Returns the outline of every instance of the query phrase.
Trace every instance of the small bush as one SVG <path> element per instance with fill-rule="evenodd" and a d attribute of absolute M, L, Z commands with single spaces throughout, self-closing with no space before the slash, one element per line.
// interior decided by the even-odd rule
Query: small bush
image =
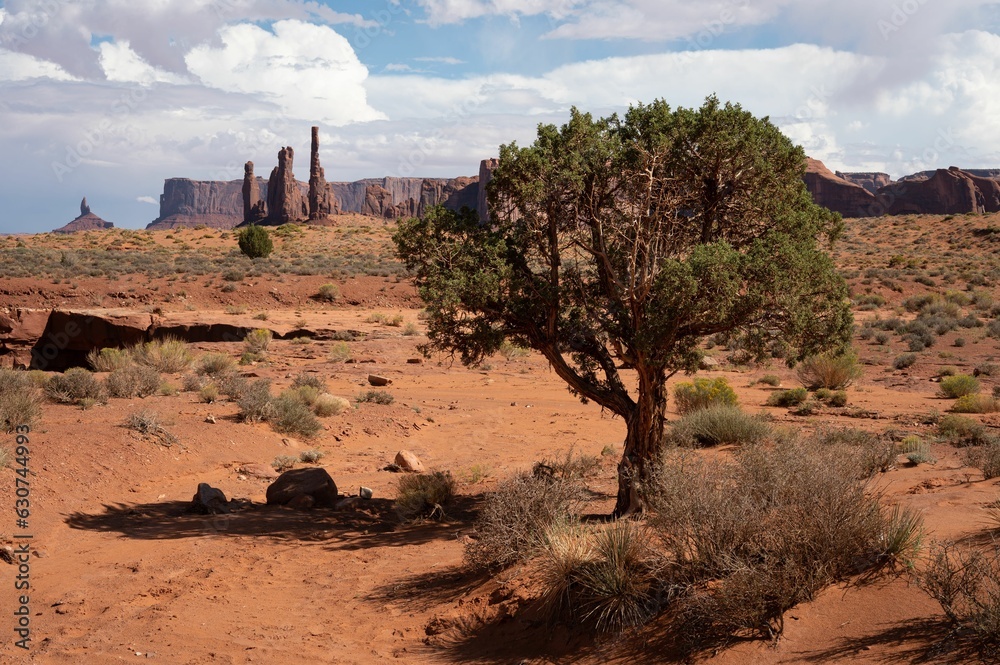
<path fill-rule="evenodd" d="M 322 425 L 317 421 L 310 407 L 294 392 L 286 391 L 270 402 L 270 413 L 266 418 L 271 424 L 274 430 L 283 433 L 300 435 L 309 438 L 313 437 L 322 429 Z"/>
<path fill-rule="evenodd" d="M 963 461 L 966 465 L 980 469 L 987 480 L 1000 476 L 1000 441 L 997 440 L 987 441 L 985 445 L 966 448 L 963 452 Z"/>
<path fill-rule="evenodd" d="M 736 394 L 723 377 L 713 379 L 697 378 L 692 382 L 686 382 L 677 384 L 674 389 L 674 397 L 678 413 L 683 415 L 715 405 L 724 405 L 735 406 L 738 402 Z"/>
<path fill-rule="evenodd" d="M 252 354 L 256 356 L 265 356 L 273 337 L 272 331 L 265 329 L 254 329 L 248 333 L 244 339 L 244 352 L 248 354 Z"/>
<path fill-rule="evenodd" d="M 404 325 L 402 335 L 404 336 L 411 337 L 419 334 L 419 329 L 417 325 L 413 322 L 409 322 Z"/>
<path fill-rule="evenodd" d="M 726 405 L 716 405 L 691 412 L 675 423 L 668 434 L 672 440 L 682 444 L 708 446 L 749 444 L 763 440 L 770 434 L 771 428 L 762 418 L 744 413 L 737 407 Z"/>
<path fill-rule="evenodd" d="M 444 517 L 444 507 L 453 497 L 458 485 L 449 472 L 435 472 L 431 474 L 408 474 L 400 478 L 395 506 L 397 511 L 403 519 L 408 520 L 419 518 Z"/>
<path fill-rule="evenodd" d="M 346 341 L 339 341 L 332 344 L 329 356 L 330 360 L 336 362 L 344 362 L 352 357 L 350 347 Z"/>
<path fill-rule="evenodd" d="M 1000 550 L 996 544 L 986 550 L 949 544 L 937 548 L 923 572 L 918 577 L 919 586 L 939 603 L 945 615 L 954 626 L 969 631 L 985 652 L 995 652 L 1000 642 Z"/>
<path fill-rule="evenodd" d="M 91 368 L 96 372 L 111 372 L 126 366 L 132 363 L 132 358 L 128 351 L 122 349 L 110 348 L 93 349 L 87 353 L 87 361 Z"/>
<path fill-rule="evenodd" d="M 316 463 L 325 456 L 324 452 L 319 450 L 315 450 L 304 451 L 300 453 L 299 458 L 303 463 Z"/>
<path fill-rule="evenodd" d="M 271 466 L 279 473 L 292 469 L 299 459 L 293 456 L 283 455 L 281 456 L 277 456 L 272 462 Z"/>
<path fill-rule="evenodd" d="M 531 351 L 527 348 L 516 344 L 508 340 L 504 340 L 499 347 L 499 353 L 508 361 L 517 358 L 527 357 Z"/>
<path fill-rule="evenodd" d="M 102 403 L 106 401 L 106 393 L 100 382 L 87 369 L 75 367 L 68 369 L 65 373 L 53 375 L 45 386 L 46 395 L 54 402 L 78 404 L 82 399 L 91 399 Z"/>
<path fill-rule="evenodd" d="M 978 393 L 981 387 L 979 381 L 973 376 L 962 374 L 958 374 L 943 379 L 940 384 L 940 390 L 942 395 L 949 398 L 959 398 L 968 395 Z"/>
<path fill-rule="evenodd" d="M 154 368 L 149 366 L 131 364 L 115 370 L 109 374 L 105 381 L 107 392 L 110 396 L 120 398 L 145 397 L 156 393 L 161 383 L 160 373 Z"/>
<path fill-rule="evenodd" d="M 498 483 L 494 491 L 486 494 L 475 523 L 475 537 L 465 545 L 465 558 L 470 567 L 481 570 L 494 570 L 504 568 L 527 559 L 546 543 L 547 536 L 556 524 L 573 522 L 575 510 L 582 500 L 582 490 L 578 484 L 560 479 L 523 472 Z"/>
<path fill-rule="evenodd" d="M 196 374 L 187 374 L 182 379 L 182 390 L 189 392 L 196 392 L 206 385 L 206 380 L 204 376 Z"/>
<path fill-rule="evenodd" d="M 777 375 L 769 374 L 760 378 L 757 383 L 768 385 L 774 387 L 778 387 L 781 383 L 781 379 Z"/>
<path fill-rule="evenodd" d="M 240 419 L 245 422 L 255 423 L 268 420 L 273 414 L 270 391 L 270 379 L 259 379 L 248 384 L 242 395 L 237 400 Z"/>
<path fill-rule="evenodd" d="M 210 404 L 216 402 L 219 397 L 219 391 L 217 386 L 213 383 L 209 383 L 201 388 L 199 392 L 199 398 L 202 402 Z"/>
<path fill-rule="evenodd" d="M 236 366 L 235 360 L 229 354 L 212 352 L 203 354 L 198 360 L 196 370 L 198 374 L 214 377 L 224 374 L 233 372 Z"/>
<path fill-rule="evenodd" d="M 1000 410 L 1000 402 L 996 399 L 992 397 L 978 394 L 968 394 L 961 397 L 953 404 L 951 411 L 955 413 L 964 413 L 977 414 L 994 413 Z"/>
<path fill-rule="evenodd" d="M 802 361 L 797 371 L 798 378 L 804 385 L 811 390 L 826 388 L 833 390 L 839 390 L 847 387 L 862 374 L 862 369 L 854 353 L 850 352 L 839 355 L 826 354 L 817 356 L 813 356 Z"/>
<path fill-rule="evenodd" d="M 387 405 L 392 404 L 394 400 L 394 396 L 390 393 L 386 391 L 370 390 L 360 394 L 356 399 L 357 402 L 362 403 L 372 403 L 382 405 Z"/>
<path fill-rule="evenodd" d="M 598 457 L 575 453 L 572 447 L 560 458 L 542 460 L 535 464 L 532 471 L 534 475 L 547 475 L 565 480 L 580 479 L 586 478 L 599 469 L 601 461 Z"/>
<path fill-rule="evenodd" d="M 137 346 L 132 349 L 132 355 L 137 363 L 151 367 L 163 373 L 175 373 L 183 371 L 190 366 L 192 359 L 186 342 L 170 337 L 152 341 Z"/>
<path fill-rule="evenodd" d="M 249 386 L 249 382 L 247 378 L 236 372 L 229 372 L 217 376 L 216 380 L 220 393 L 237 402 L 245 393 Z"/>
<path fill-rule="evenodd" d="M 334 302 L 340 299 L 340 289 L 336 284 L 328 283 L 321 286 L 319 290 L 318 297 L 321 300 L 328 302 Z"/>
<path fill-rule="evenodd" d="M 938 423 L 938 434 L 952 445 L 962 446 L 977 445 L 988 442 L 989 438 L 984 425 L 973 419 L 966 416 L 949 414 L 942 417 Z"/>
<path fill-rule="evenodd" d="M 773 393 L 767 398 L 766 405 L 770 406 L 787 407 L 798 406 L 807 400 L 809 395 L 808 391 L 804 388 L 796 388 Z"/>
<path fill-rule="evenodd" d="M 1000 365 L 990 362 L 987 362 L 977 365 L 974 371 L 974 376 L 986 376 L 991 377 L 1000 375 Z"/>
<path fill-rule="evenodd" d="M 913 464 L 932 463 L 936 461 L 930 452 L 930 444 L 917 436 L 912 435 L 904 438 L 900 446 L 900 453 L 904 454 L 909 462 Z"/>
<path fill-rule="evenodd" d="M 18 426 L 25 425 L 32 427 L 39 421 L 41 414 L 41 396 L 26 372 L 6 369 L 0 369 L 0 430 L 7 432 L 13 432 Z"/>
<path fill-rule="evenodd" d="M 846 391 L 841 390 L 839 391 L 834 391 L 828 400 L 828 404 L 833 407 L 843 407 L 847 405 L 848 399 Z"/>
<path fill-rule="evenodd" d="M 273 250 L 273 243 L 267 230 L 261 226 L 251 225 L 242 229 L 238 234 L 238 243 L 242 253 L 252 259 L 261 258 L 265 258 L 270 255 Z"/>
<path fill-rule="evenodd" d="M 349 401 L 343 398 L 332 395 L 328 393 L 322 393 L 317 398 L 313 405 L 313 409 L 317 416 L 324 417 L 339 415 L 345 411 L 350 405 Z"/>
<path fill-rule="evenodd" d="M 160 417 L 158 413 L 152 410 L 147 409 L 143 409 L 132 413 L 126 418 L 125 425 L 127 428 L 145 434 L 153 434 L 159 431 L 162 426 Z"/>
<path fill-rule="evenodd" d="M 893 361 L 892 365 L 894 369 L 899 370 L 905 369 L 913 366 L 916 362 L 918 357 L 917 357 L 916 353 L 905 353 L 896 357 Z"/>

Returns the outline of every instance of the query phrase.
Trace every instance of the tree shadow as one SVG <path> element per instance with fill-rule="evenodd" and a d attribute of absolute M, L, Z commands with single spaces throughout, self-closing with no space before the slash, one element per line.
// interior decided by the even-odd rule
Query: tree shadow
<path fill-rule="evenodd" d="M 951 623 L 943 617 L 930 617 L 891 624 L 879 631 L 869 635 L 843 639 L 836 645 L 827 649 L 810 652 L 800 652 L 786 662 L 824 663 L 836 658 L 848 658 L 877 647 L 888 648 L 887 652 L 880 652 L 880 661 L 887 663 L 932 663 L 961 664 L 973 662 L 1000 663 L 996 655 L 985 653 L 971 635 L 955 630 Z"/>
<path fill-rule="evenodd" d="M 401 521 L 391 500 L 385 499 L 358 500 L 340 509 L 293 510 L 287 507 L 235 501 L 232 514 L 200 515 L 189 512 L 190 502 L 179 501 L 139 504 L 103 504 L 103 511 L 96 513 L 73 512 L 64 519 L 69 528 L 119 534 L 127 538 L 142 540 L 168 540 L 211 537 L 254 537 L 324 543 L 330 550 L 360 550 L 378 547 L 398 547 L 424 544 L 432 541 L 455 538 L 458 533 L 468 528 L 476 497 L 459 496 L 453 501 L 444 519 L 409 522 Z"/>

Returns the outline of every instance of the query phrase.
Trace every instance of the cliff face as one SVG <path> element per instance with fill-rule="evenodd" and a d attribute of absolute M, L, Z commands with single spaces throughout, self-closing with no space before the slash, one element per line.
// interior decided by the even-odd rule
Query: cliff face
<path fill-rule="evenodd" d="M 875 205 L 875 196 L 864 188 L 840 177 L 825 167 L 822 162 L 812 159 L 807 159 L 807 168 L 803 178 L 810 193 L 817 204 L 839 213 L 846 217 L 862 217 L 871 215 L 870 209 Z"/>
<path fill-rule="evenodd" d="M 851 172 L 845 173 L 837 171 L 835 175 L 847 181 L 862 187 L 874 196 L 880 188 L 887 186 L 893 182 L 891 178 L 888 174 L 879 172 Z"/>
<path fill-rule="evenodd" d="M 990 213 L 1000 211 L 1000 181 L 975 176 L 956 167 L 939 169 L 926 179 L 905 178 L 878 191 L 878 208 L 890 215 L 913 214 L 939 214 Z"/>
<path fill-rule="evenodd" d="M 164 181 L 164 190 L 160 197 L 160 216 L 146 227 L 150 229 L 166 229 L 202 225 L 217 228 L 233 228 L 243 220 L 243 205 L 242 180 L 226 181 L 199 181 L 183 178 L 171 178 Z"/>

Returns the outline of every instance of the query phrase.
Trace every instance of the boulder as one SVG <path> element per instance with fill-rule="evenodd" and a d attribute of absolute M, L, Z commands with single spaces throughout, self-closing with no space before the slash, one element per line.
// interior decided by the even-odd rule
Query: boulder
<path fill-rule="evenodd" d="M 266 465 L 253 463 L 247 463 L 237 466 L 237 472 L 247 476 L 261 479 L 272 480 L 278 478 L 279 474 L 271 467 Z"/>
<path fill-rule="evenodd" d="M 406 450 L 400 450 L 396 455 L 394 459 L 394 463 L 400 470 L 415 473 L 421 473 L 425 470 L 423 465 L 419 458 L 413 452 Z"/>
<path fill-rule="evenodd" d="M 197 490 L 192 500 L 190 511 L 200 514 L 221 514 L 230 513 L 229 502 L 223 492 L 219 489 L 212 487 L 206 483 L 199 483 Z"/>
<path fill-rule="evenodd" d="M 392 383 L 392 381 L 385 377 L 368 374 L 368 380 L 369 384 L 373 386 L 380 387 L 386 386 Z"/>
<path fill-rule="evenodd" d="M 338 497 L 337 485 L 326 470 L 321 468 L 313 467 L 289 470 L 283 473 L 267 488 L 266 493 L 267 505 L 287 505 L 294 501 L 300 506 L 308 500 L 297 497 L 310 496 L 315 507 L 333 507 Z"/>

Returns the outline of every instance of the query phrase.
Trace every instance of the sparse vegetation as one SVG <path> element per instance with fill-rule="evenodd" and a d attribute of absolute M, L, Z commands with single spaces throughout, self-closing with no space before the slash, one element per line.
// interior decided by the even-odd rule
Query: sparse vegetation
<path fill-rule="evenodd" d="M 808 391 L 804 388 L 796 388 L 772 393 L 768 398 L 766 402 L 767 406 L 787 407 L 798 406 L 807 400 L 809 396 Z"/>
<path fill-rule="evenodd" d="M 725 378 L 719 377 L 714 379 L 696 378 L 691 382 L 683 382 L 676 385 L 674 389 L 674 398 L 676 410 L 683 415 L 712 406 L 721 405 L 735 406 L 738 402 L 735 391 L 729 385 Z"/>
<path fill-rule="evenodd" d="M 360 393 L 356 399 L 357 403 L 372 403 L 382 405 L 387 405 L 392 404 L 394 400 L 394 396 L 390 393 L 386 391 L 374 390 L 370 390 Z"/>
<path fill-rule="evenodd" d="M 419 518 L 442 518 L 445 514 L 445 507 L 452 499 L 457 488 L 457 483 L 449 472 L 438 471 L 428 474 L 408 474 L 400 477 L 395 505 L 397 511 L 403 519 L 408 520 Z"/>
<path fill-rule="evenodd" d="M 954 626 L 970 632 L 984 652 L 995 654 L 1000 646 L 1000 547 L 995 543 L 986 549 L 948 544 L 939 546 L 933 553 L 928 564 L 918 578 L 921 588 L 939 603 L 945 615 Z"/>
<path fill-rule="evenodd" d="M 270 379 L 259 379 L 248 384 L 242 394 L 236 399 L 239 410 L 240 419 L 246 422 L 254 423 L 268 420 L 273 414 L 270 391 Z"/>
<path fill-rule="evenodd" d="M 130 354 L 127 350 L 107 347 L 109 348 L 93 349 L 87 353 L 87 361 L 91 368 L 96 372 L 110 372 L 127 366 L 133 362 Z"/>
<path fill-rule="evenodd" d="M 964 374 L 956 374 L 956 375 L 943 378 L 939 385 L 942 396 L 949 398 L 957 398 L 978 393 L 981 387 L 980 382 L 975 377 Z"/>
<path fill-rule="evenodd" d="M 105 385 L 107 392 L 111 397 L 122 398 L 138 397 L 143 398 L 156 393 L 161 385 L 161 375 L 154 367 L 143 365 L 129 364 L 124 367 L 116 369 L 109 374 L 105 381 Z"/>
<path fill-rule="evenodd" d="M 826 354 L 809 357 L 802 361 L 797 370 L 798 379 L 810 390 L 825 388 L 832 390 L 841 390 L 851 385 L 863 372 L 855 354 L 851 352 L 839 354 Z"/>
<path fill-rule="evenodd" d="M 74 367 L 61 374 L 55 374 L 50 378 L 45 387 L 45 393 L 52 401 L 60 403 L 78 404 L 82 399 L 91 399 L 99 403 L 105 402 L 107 398 L 104 388 L 92 373 L 83 368 Z"/>
<path fill-rule="evenodd" d="M 32 427 L 40 421 L 42 397 L 28 373 L 9 369 L 0 369 L 0 430 L 7 432 L 13 432 L 18 426 L 25 425 Z"/>
<path fill-rule="evenodd" d="M 236 361 L 229 354 L 212 352 L 204 354 L 198 358 L 196 370 L 198 374 L 205 375 L 216 378 L 221 375 L 233 372 L 236 366 Z"/>
<path fill-rule="evenodd" d="M 301 452 L 299 456 L 299 460 L 304 463 L 314 464 L 319 462 L 326 454 L 322 451 L 315 449 Z"/>
<path fill-rule="evenodd" d="M 272 462 L 272 467 L 279 473 L 283 473 L 283 472 L 293 468 L 298 461 L 297 457 L 285 455 L 281 455 L 276 457 Z"/>
<path fill-rule="evenodd" d="M 350 407 L 350 402 L 343 398 L 332 395 L 328 393 L 322 393 L 317 398 L 313 406 L 314 411 L 318 417 L 327 417 L 339 415 Z"/>
<path fill-rule="evenodd" d="M 265 419 L 269 421 L 275 431 L 282 433 L 299 435 L 308 438 L 315 436 L 323 427 L 317 420 L 310 407 L 293 391 L 287 391 L 270 401 L 270 411 Z"/>
<path fill-rule="evenodd" d="M 771 432 L 770 426 L 760 417 L 747 414 L 737 407 L 725 404 L 719 404 L 690 412 L 674 424 L 669 431 L 670 440 L 682 445 L 695 446 L 739 445 L 758 442 L 766 438 Z"/>
<path fill-rule="evenodd" d="M 256 225 L 249 225 L 238 232 L 238 244 L 242 253 L 252 259 L 266 258 L 273 252 L 273 242 L 267 229 Z"/>
<path fill-rule="evenodd" d="M 328 302 L 334 302 L 340 299 L 341 294 L 338 285 L 331 283 L 323 284 L 319 289 L 318 298 L 323 301 Z"/>

